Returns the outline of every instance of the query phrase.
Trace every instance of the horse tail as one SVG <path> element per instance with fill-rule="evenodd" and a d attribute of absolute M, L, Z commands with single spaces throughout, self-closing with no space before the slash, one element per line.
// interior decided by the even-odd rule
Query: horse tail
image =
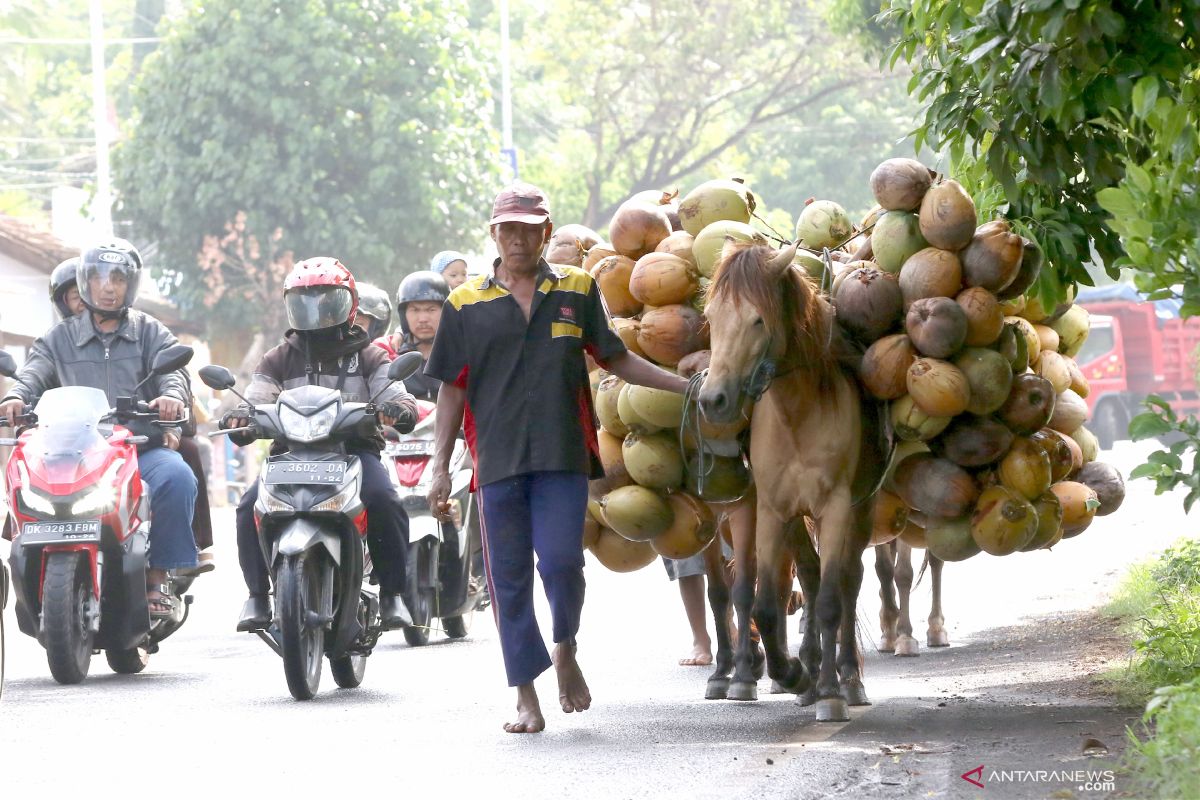
<path fill-rule="evenodd" d="M 921 580 L 925 573 L 930 563 L 928 549 L 924 549 L 924 556 L 913 587 L 914 589 L 920 585 Z"/>

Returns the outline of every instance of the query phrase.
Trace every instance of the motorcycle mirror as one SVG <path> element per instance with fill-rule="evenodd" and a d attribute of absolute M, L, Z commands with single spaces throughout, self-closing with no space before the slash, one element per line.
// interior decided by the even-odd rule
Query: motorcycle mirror
<path fill-rule="evenodd" d="M 189 345 L 177 344 L 168 347 L 156 354 L 150 372 L 155 375 L 162 375 L 182 369 L 190 362 L 194 354 L 194 350 Z"/>
<path fill-rule="evenodd" d="M 10 378 L 15 377 L 17 370 L 17 366 L 14 357 L 6 351 L 0 350 L 0 375 Z"/>
<path fill-rule="evenodd" d="M 216 365 L 209 365 L 199 369 L 199 375 L 203 383 L 210 388 L 216 390 L 225 390 L 232 389 L 236 383 L 236 378 L 230 370 L 222 366 Z"/>
<path fill-rule="evenodd" d="M 418 351 L 410 351 L 400 355 L 390 363 L 387 375 L 390 381 L 402 381 L 417 372 L 425 361 Z"/>

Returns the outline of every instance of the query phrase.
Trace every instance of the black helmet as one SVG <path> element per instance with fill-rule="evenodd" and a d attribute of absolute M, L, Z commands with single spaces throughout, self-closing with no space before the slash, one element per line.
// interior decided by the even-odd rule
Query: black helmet
<path fill-rule="evenodd" d="M 80 262 L 80 257 L 74 257 L 61 262 L 51 273 L 49 288 L 50 297 L 62 320 L 74 316 L 65 301 L 65 295 L 70 288 L 77 285 L 77 273 Z"/>
<path fill-rule="evenodd" d="M 383 290 L 371 284 L 359 282 L 357 286 L 359 301 L 358 313 L 370 317 L 372 321 L 367 330 L 367 334 L 371 339 L 375 339 L 386 334 L 390 329 L 390 324 L 392 313 L 392 305 L 390 296 Z"/>
<path fill-rule="evenodd" d="M 121 317 L 136 300 L 142 267 L 140 254 L 132 244 L 124 239 L 112 238 L 83 250 L 77 269 L 77 285 L 81 299 L 90 310 L 108 318 Z M 118 282 L 125 282 L 125 293 L 121 306 L 114 308 L 105 308 L 100 305 L 101 297 L 94 296 L 90 281 L 93 277 L 98 279 L 98 288 Z"/>
<path fill-rule="evenodd" d="M 440 303 L 444 303 L 450 293 L 449 286 L 443 276 L 431 271 L 418 271 L 410 274 L 401 281 L 397 294 L 397 312 L 399 316 L 399 325 L 406 337 L 410 335 L 405 313 L 408 303 L 422 301 L 430 301 Z"/>

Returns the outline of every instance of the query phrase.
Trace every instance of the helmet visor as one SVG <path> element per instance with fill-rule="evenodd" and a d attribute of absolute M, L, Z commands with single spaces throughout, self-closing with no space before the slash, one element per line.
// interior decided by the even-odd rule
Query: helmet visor
<path fill-rule="evenodd" d="M 124 262 L 108 261 L 97 259 L 82 261 L 78 269 L 77 287 L 81 298 L 88 307 L 102 311 L 117 311 L 131 306 L 136 298 L 137 294 L 140 271 Z"/>
<path fill-rule="evenodd" d="M 292 329 L 300 331 L 307 331 L 333 327 L 349 320 L 353 302 L 352 293 L 344 286 L 311 286 L 293 288 L 286 293 L 285 302 L 289 324 Z"/>

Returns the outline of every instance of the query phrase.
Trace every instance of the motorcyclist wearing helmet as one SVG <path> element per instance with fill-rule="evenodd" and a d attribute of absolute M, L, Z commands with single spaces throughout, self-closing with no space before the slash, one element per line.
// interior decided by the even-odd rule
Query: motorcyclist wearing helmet
<path fill-rule="evenodd" d="M 403 352 L 418 351 L 427 360 L 440 322 L 442 306 L 450 292 L 450 287 L 440 274 L 430 271 L 418 271 L 406 276 L 400 283 L 397 293 L 397 310 L 399 318 L 399 328 L 393 335 L 375 343 L 389 352 L 393 358 Z M 418 399 L 436 402 L 440 381 L 419 372 L 405 380 L 406 387 Z"/>
<path fill-rule="evenodd" d="M 175 337 L 158 320 L 132 307 L 137 295 L 142 269 L 141 255 L 127 240 L 112 238 L 84 249 L 76 265 L 75 286 L 87 312 L 67 317 L 34 342 L 26 362 L 0 406 L 0 418 L 11 419 L 48 390 L 62 386 L 86 386 L 103 390 L 113 406 L 118 396 L 132 396 L 139 382 L 146 378 L 157 353 L 177 343 Z M 197 492 L 197 481 L 179 454 L 167 446 L 168 434 L 154 436 L 139 448 L 140 475 L 149 488 L 154 519 L 150 539 L 147 600 L 151 616 L 159 617 L 171 615 L 171 598 L 162 586 L 168 570 L 196 567 L 197 554 L 191 528 Z M 152 377 L 137 391 L 164 422 L 180 419 L 189 395 L 184 379 L 179 372 Z M 65 311 L 68 288 L 63 290 Z"/>
<path fill-rule="evenodd" d="M 281 343 L 266 353 L 256 367 L 245 397 L 252 404 L 273 403 L 283 390 L 314 383 L 338 390 L 347 402 L 365 402 L 379 393 L 380 422 L 407 433 L 417 424 L 416 402 L 400 382 L 388 386 L 387 370 L 391 359 L 380 348 L 372 347 L 366 331 L 353 325 L 360 299 L 352 273 L 335 258 L 317 257 L 297 263 L 284 281 L 284 299 L 290 328 Z M 385 629 L 403 627 L 412 623 L 402 596 L 405 586 L 408 519 L 379 456 L 384 440 L 378 432 L 372 437 L 348 441 L 348 452 L 359 456 L 362 466 L 361 498 L 368 514 L 367 540 L 380 582 L 381 617 Z M 258 490 L 256 482 L 249 487 L 237 507 L 236 522 L 239 560 L 250 594 L 237 625 L 238 631 L 253 631 L 271 623 L 269 572 L 257 539 L 254 511 Z M 249 422 L 246 408 L 233 410 L 221 420 L 221 428 L 243 427 Z M 234 442 L 249 442 L 243 435 L 233 434 Z"/>
<path fill-rule="evenodd" d="M 85 306 L 80 297 L 77 285 L 77 273 L 80 257 L 73 257 L 58 264 L 51 274 L 49 289 L 51 300 L 59 315 L 60 320 L 69 318 L 81 313 L 85 310 Z"/>
<path fill-rule="evenodd" d="M 387 292 L 372 284 L 359 282 L 357 286 L 359 295 L 359 305 L 354 324 L 364 330 L 372 341 L 386 336 L 390 328 L 392 313 L 392 306 L 391 299 Z"/>

